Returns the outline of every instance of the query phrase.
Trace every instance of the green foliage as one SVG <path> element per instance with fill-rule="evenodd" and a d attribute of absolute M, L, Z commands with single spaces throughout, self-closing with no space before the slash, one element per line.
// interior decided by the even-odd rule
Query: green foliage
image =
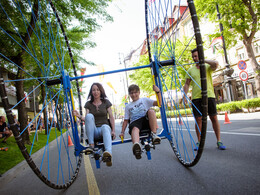
<path fill-rule="evenodd" d="M 166 116 L 169 117 L 174 118 L 180 115 L 184 116 L 189 115 L 193 114 L 192 113 L 191 109 L 189 109 L 183 110 L 185 109 L 181 109 L 179 110 L 172 110 L 166 111 Z M 161 115 L 159 110 L 156 110 L 156 116 L 157 118 L 161 118 Z"/>
<path fill-rule="evenodd" d="M 13 136 L 7 139 L 7 141 L 8 145 L 4 144 L 0 142 L 0 147 L 8 147 L 8 151 L 0 151 L 1 152 L 0 165 L 1 163 L 0 170 L 0 174 L 2 174 L 4 173 L 24 160 L 24 158 L 20 150 L 17 145 L 14 137 Z M 37 141 L 34 142 L 32 154 L 36 152 L 46 145 L 47 135 L 46 136 L 43 130 L 42 132 L 38 132 L 38 141 L 36 142 Z M 55 139 L 56 139 L 56 137 L 54 129 L 51 132 L 49 138 L 49 142 L 50 142 Z M 33 141 L 33 138 L 35 133 L 33 131 L 30 136 L 30 140 Z M 31 145 L 26 145 L 27 151 L 30 152 Z"/>
<path fill-rule="evenodd" d="M 129 75 L 129 76 L 131 80 L 132 81 L 139 86 L 141 91 L 146 93 L 150 95 L 151 94 L 153 94 L 152 86 L 153 84 L 151 70 L 147 68 L 145 69 L 140 69 L 133 71 L 133 73 Z M 134 63 L 134 67 L 136 67 L 146 65 L 150 63 L 148 57 L 148 55 L 142 55 L 141 57 L 140 55 L 139 62 L 135 64 Z"/>
<path fill-rule="evenodd" d="M 228 111 L 232 112 L 236 111 L 239 107 L 237 106 L 241 103 L 237 102 L 228 102 L 230 103 L 218 104 L 217 106 L 217 110 L 222 111 Z"/>
<path fill-rule="evenodd" d="M 253 98 L 255 99 L 250 99 L 241 101 L 241 103 L 240 103 L 242 108 L 251 109 L 249 108 L 256 109 L 254 108 L 260 107 L 260 98 Z"/>
<path fill-rule="evenodd" d="M 193 61 L 191 55 L 190 51 L 196 47 L 195 41 L 190 42 L 189 37 L 183 37 L 183 41 L 177 40 L 169 47 L 165 45 L 169 43 L 159 43 L 155 45 L 159 48 L 151 48 L 151 52 L 152 51 L 156 53 L 156 50 L 160 51 L 160 48 L 164 48 L 159 57 L 161 61 L 168 60 L 174 57 L 176 66 L 172 66 L 165 68 L 166 70 L 161 71 L 161 76 L 167 86 L 168 90 L 182 87 L 185 82 L 184 78 L 188 69 Z M 141 90 L 149 95 L 153 95 L 154 93 L 152 89 L 153 84 L 151 70 L 149 69 L 139 69 L 134 71 L 129 76 L 132 81 L 139 86 Z M 148 54 L 139 57 L 139 62 L 133 65 L 134 67 L 146 65 L 150 63 L 148 58 Z M 173 49 L 174 47 L 174 51 L 170 50 L 170 48 Z"/>
<path fill-rule="evenodd" d="M 197 12 L 199 17 L 207 17 L 209 20 L 215 22 L 217 26 L 219 23 L 217 16 L 216 6 L 218 3 L 219 9 L 221 16 L 221 22 L 223 26 L 224 30 L 223 32 L 227 46 L 228 47 L 236 44 L 238 38 L 242 40 L 252 35 L 260 29 L 259 23 L 260 11 L 260 5 L 259 1 L 232 0 L 207 0 L 209 1 L 201 0 L 195 0 L 195 4 Z M 218 29 L 213 36 L 214 38 L 221 36 Z M 231 30 L 232 27 L 232 32 Z"/>
<path fill-rule="evenodd" d="M 23 95 L 24 91 L 28 92 L 33 85 L 38 86 L 41 81 L 48 79 L 53 76 L 58 76 L 53 79 L 60 78 L 62 70 L 66 70 L 70 76 L 74 76 L 73 66 L 65 40 L 59 24 L 52 10 L 47 1 L 40 1 L 36 0 L 30 1 L 23 0 L 19 1 L 5 1 L 1 2 L 0 17 L 0 27 L 5 30 L 0 30 L 0 54 L 0 62 L 9 73 L 15 76 L 19 76 L 19 79 L 36 78 L 41 78 L 41 80 L 34 79 L 20 82 L 25 86 L 19 89 L 19 93 Z M 97 23 L 102 22 L 113 21 L 112 17 L 105 11 L 111 0 L 98 0 L 100 1 L 90 0 L 86 1 L 82 0 L 67 1 L 53 1 L 54 5 L 62 23 L 62 27 L 65 31 L 73 55 L 76 72 L 82 67 L 78 64 L 88 64 L 93 65 L 93 63 L 88 61 L 81 56 L 83 49 L 96 46 L 91 39 L 91 34 L 95 33 L 101 26 Z M 61 86 L 52 86 L 49 93 L 56 94 L 59 90 Z M 73 93 L 77 92 L 75 82 L 72 82 Z M 46 97 L 37 97 L 41 104 Z M 24 111 L 22 105 L 18 109 Z M 19 116 L 19 120 L 26 120 Z M 80 81 L 79 86 L 83 85 Z M 63 98 L 61 94 L 61 103 Z M 44 90 L 47 92 L 47 88 Z"/>
<path fill-rule="evenodd" d="M 217 110 L 220 111 L 227 111 L 234 112 L 238 110 L 243 108 L 246 109 L 254 109 L 258 107 L 260 107 L 260 98 L 256 98 L 252 99 L 249 99 L 240 101 L 236 101 L 227 103 L 219 104 L 217 106 Z"/>

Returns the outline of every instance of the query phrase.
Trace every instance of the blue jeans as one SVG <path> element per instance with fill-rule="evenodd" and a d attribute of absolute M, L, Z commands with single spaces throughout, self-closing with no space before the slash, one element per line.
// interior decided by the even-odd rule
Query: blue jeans
<path fill-rule="evenodd" d="M 105 147 L 105 150 L 111 153 L 112 155 L 112 142 L 111 133 L 111 129 L 109 125 L 105 124 L 100 127 L 96 127 L 95 122 L 95 120 L 93 114 L 90 113 L 86 115 L 85 120 L 85 124 L 86 136 L 87 134 L 89 144 L 94 144 L 94 139 L 99 139 L 103 138 L 103 142 Z"/>

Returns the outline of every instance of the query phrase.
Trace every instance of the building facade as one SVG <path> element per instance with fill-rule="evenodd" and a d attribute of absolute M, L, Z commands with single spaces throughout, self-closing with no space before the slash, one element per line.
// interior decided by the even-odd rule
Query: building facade
<path fill-rule="evenodd" d="M 204 45 L 204 55 L 206 59 L 215 60 L 219 61 L 219 68 L 214 72 L 213 77 L 213 83 L 217 101 L 219 103 L 228 102 L 231 100 L 239 100 L 253 98 L 257 97 L 256 91 L 255 80 L 254 78 L 256 73 L 253 70 L 253 68 L 249 61 L 245 47 L 242 41 L 238 40 L 237 44 L 231 48 L 227 49 L 227 55 L 230 66 L 234 71 L 231 76 L 232 78 L 228 84 L 223 72 L 226 68 L 226 63 L 225 58 L 223 53 L 222 40 L 221 36 L 212 40 L 208 36 L 219 30 L 219 24 L 210 22 L 206 19 L 200 20 L 200 31 L 203 39 Z M 161 36 L 168 36 L 169 33 L 176 38 L 182 41 L 184 38 L 194 34 L 193 26 L 189 12 L 186 12 L 180 21 L 177 29 L 173 28 L 174 24 L 178 19 L 175 10 L 180 10 L 180 13 L 188 7 L 184 5 L 179 8 L 177 6 L 173 8 L 173 18 L 167 18 L 167 25 L 163 27 L 157 27 L 161 29 L 156 29 L 157 32 L 159 32 L 158 36 L 159 40 Z M 137 62 L 137 56 L 143 55 L 147 53 L 147 40 L 145 39 L 142 44 L 143 45 L 130 54 L 136 58 L 131 59 L 131 56 L 128 60 L 128 67 Z M 257 32 L 253 41 L 253 47 L 257 62 L 260 63 L 260 32 Z M 238 64 L 241 60 L 245 63 L 246 67 L 243 71 L 247 73 L 242 74 Z M 247 78 L 240 78 L 246 76 L 244 75 L 248 75 L 248 79 L 245 81 L 241 81 Z M 171 30 L 174 29 L 174 32 Z"/>

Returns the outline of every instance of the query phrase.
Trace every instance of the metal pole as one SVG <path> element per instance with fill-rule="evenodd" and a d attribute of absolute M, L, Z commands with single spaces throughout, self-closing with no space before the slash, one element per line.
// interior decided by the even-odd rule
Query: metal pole
<path fill-rule="evenodd" d="M 125 95 L 127 95 L 125 85 L 124 77 L 122 77 L 123 84 L 124 88 Z"/>
<path fill-rule="evenodd" d="M 124 55 L 123 53 L 119 53 L 119 62 L 121 66 L 121 60 L 120 55 L 124 56 L 123 57 L 123 63 L 126 70 L 126 65 Z M 128 92 L 128 86 L 129 88 L 128 81 L 127 70 L 126 72 L 125 70 L 126 83 L 126 87 Z M 130 101 L 129 98 L 128 96 L 128 101 Z"/>
<path fill-rule="evenodd" d="M 243 80 L 244 91 L 245 95 L 245 99 L 248 99 L 247 94 L 246 82 L 244 81 Z"/>
<path fill-rule="evenodd" d="M 222 40 L 222 45 L 224 53 L 225 63 L 226 63 L 225 65 L 226 69 L 223 72 L 224 76 L 226 76 L 228 88 L 227 87 L 228 100 L 229 102 L 234 100 L 232 93 L 232 87 L 231 82 L 232 78 L 231 74 L 232 75 L 234 71 L 234 69 L 230 68 L 230 65 L 228 60 L 226 48 L 224 35 L 223 34 L 223 26 L 221 22 L 219 24 Z M 218 4 L 216 4 L 217 16 L 220 22 L 221 19 L 221 16 L 220 16 Z"/>

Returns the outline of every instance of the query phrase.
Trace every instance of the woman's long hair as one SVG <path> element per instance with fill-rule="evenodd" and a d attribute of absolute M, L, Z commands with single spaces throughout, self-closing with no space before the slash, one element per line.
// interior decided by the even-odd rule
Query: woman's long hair
<path fill-rule="evenodd" d="M 88 99 L 90 99 L 90 102 L 93 102 L 94 101 L 94 97 L 92 93 L 92 89 L 95 84 L 99 89 L 101 93 L 100 95 L 100 99 L 103 101 L 106 97 L 107 99 L 106 93 L 105 95 L 105 91 L 103 87 L 100 83 L 93 83 L 91 87 L 89 92 Z"/>

